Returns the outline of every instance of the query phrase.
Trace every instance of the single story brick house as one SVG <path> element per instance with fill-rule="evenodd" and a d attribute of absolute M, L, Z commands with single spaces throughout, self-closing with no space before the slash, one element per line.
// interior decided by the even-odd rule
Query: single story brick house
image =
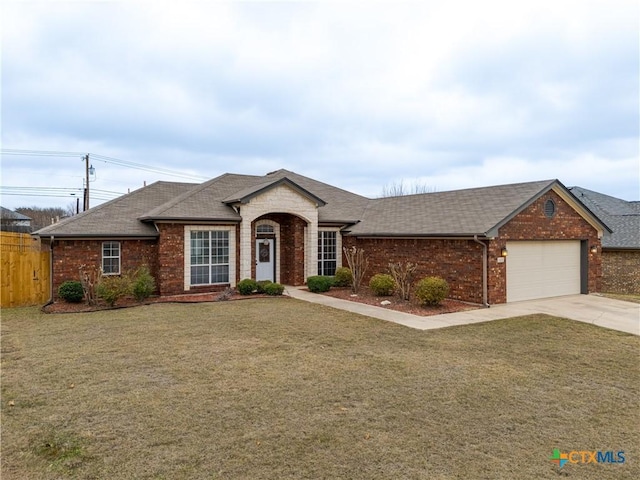
<path fill-rule="evenodd" d="M 286 170 L 279 170 L 262 176 L 226 174 L 201 184 L 157 182 L 33 233 L 52 246 L 52 295 L 63 281 L 79 278 L 78 270 L 81 264 L 101 265 L 105 275 L 115 275 L 147 263 L 155 276 L 159 295 L 215 291 L 234 285 L 243 278 L 268 279 L 291 285 L 302 285 L 310 275 L 331 275 L 344 264 L 343 247 L 362 247 L 369 260 L 368 276 L 387 271 L 390 262 L 417 262 L 417 276 L 438 275 L 450 283 L 450 298 L 476 303 L 493 304 L 533 298 L 600 291 L 601 285 L 601 239 L 609 227 L 557 180 L 552 180 L 396 197 L 370 199 Z"/>
<path fill-rule="evenodd" d="M 610 227 L 612 232 L 605 231 L 602 241 L 602 292 L 628 294 L 640 294 L 640 201 L 628 201 L 596 192 L 580 187 L 570 187 L 571 192 L 584 204 Z"/>

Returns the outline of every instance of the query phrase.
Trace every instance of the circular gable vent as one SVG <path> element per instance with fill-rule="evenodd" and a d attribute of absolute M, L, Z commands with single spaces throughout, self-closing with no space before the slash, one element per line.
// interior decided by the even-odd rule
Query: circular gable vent
<path fill-rule="evenodd" d="M 545 203 L 544 208 L 544 213 L 547 218 L 551 218 L 555 215 L 556 211 L 556 207 L 555 203 L 552 199 L 548 199 Z"/>

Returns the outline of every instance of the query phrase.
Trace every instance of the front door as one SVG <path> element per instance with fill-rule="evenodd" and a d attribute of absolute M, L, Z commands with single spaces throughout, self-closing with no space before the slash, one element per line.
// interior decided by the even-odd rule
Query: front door
<path fill-rule="evenodd" d="M 256 281 L 265 280 L 275 281 L 275 262 L 274 253 L 275 239 L 265 239 L 256 239 Z"/>

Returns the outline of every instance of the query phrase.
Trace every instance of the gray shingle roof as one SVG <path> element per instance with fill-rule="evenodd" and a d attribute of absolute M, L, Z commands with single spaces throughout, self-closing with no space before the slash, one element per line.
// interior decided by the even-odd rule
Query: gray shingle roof
<path fill-rule="evenodd" d="M 348 223 L 359 218 L 369 199 L 358 195 L 286 170 L 279 170 L 263 176 L 225 174 L 202 184 L 167 203 L 151 210 L 140 218 L 146 220 L 161 220 L 240 221 L 241 217 L 227 203 L 234 200 L 239 200 L 276 183 L 281 180 L 286 179 L 308 192 L 319 200 L 325 201 L 326 205 L 319 209 L 319 221 Z"/>
<path fill-rule="evenodd" d="M 153 237 L 158 235 L 153 225 L 141 222 L 137 219 L 141 214 L 158 205 L 166 202 L 194 188 L 197 184 L 164 182 L 157 182 L 148 186 L 122 196 L 72 217 L 67 218 L 57 223 L 38 230 L 35 234 L 45 237 L 53 235 L 57 237 L 90 237 L 113 236 L 146 236 Z"/>
<path fill-rule="evenodd" d="M 428 236 L 457 236 L 488 235 L 516 213 L 559 182 L 552 180 L 462 190 L 383 198 L 371 201 L 360 223 L 349 229 L 352 235 L 397 236 L 423 235 Z"/>
<path fill-rule="evenodd" d="M 25 221 L 32 220 L 31 218 L 18 212 L 8 209 L 4 207 L 0 207 L 0 218 L 8 220 L 21 221 Z"/>
<path fill-rule="evenodd" d="M 605 232 L 602 241 L 603 248 L 640 249 L 640 201 L 628 201 L 579 187 L 571 187 L 570 189 L 575 196 L 609 226 L 613 232 Z"/>
<path fill-rule="evenodd" d="M 138 236 L 150 237 L 157 236 L 153 221 L 205 222 L 209 221 L 240 222 L 242 217 L 226 202 L 241 201 L 274 186 L 285 183 L 318 201 L 319 224 L 350 225 L 346 234 L 366 236 L 467 236 L 478 235 L 495 236 L 499 227 L 545 192 L 552 188 L 566 189 L 557 180 L 553 180 L 388 198 L 370 199 L 286 170 L 279 170 L 263 176 L 225 174 L 201 184 L 158 182 L 40 230 L 36 234 L 43 236 L 71 237 Z"/>

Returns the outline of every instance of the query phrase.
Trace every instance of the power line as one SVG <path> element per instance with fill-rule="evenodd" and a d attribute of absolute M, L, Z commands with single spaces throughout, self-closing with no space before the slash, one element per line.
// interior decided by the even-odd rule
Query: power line
<path fill-rule="evenodd" d="M 81 194 L 83 189 L 70 187 L 26 187 L 0 186 L 0 194 L 10 196 L 28 196 L 51 197 L 69 197 Z M 117 192 L 107 190 L 95 189 L 92 192 L 95 199 L 102 200 L 111 200 L 124 194 Z"/>
<path fill-rule="evenodd" d="M 138 170 L 146 171 L 163 175 L 195 180 L 207 180 L 207 177 L 187 174 L 179 171 L 158 167 L 143 164 L 92 153 L 89 153 L 90 157 L 99 161 Z M 84 157 L 85 153 L 79 152 L 51 151 L 30 150 L 16 149 L 1 149 L 0 153 L 7 155 L 40 156 L 76 157 L 77 156 Z"/>

